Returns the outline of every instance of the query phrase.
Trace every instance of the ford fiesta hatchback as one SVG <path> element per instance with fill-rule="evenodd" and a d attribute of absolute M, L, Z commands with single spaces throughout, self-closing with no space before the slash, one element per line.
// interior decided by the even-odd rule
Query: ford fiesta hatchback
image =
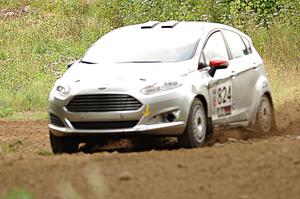
<path fill-rule="evenodd" d="M 89 138 L 98 136 L 137 136 L 141 135 L 164 136 L 176 136 L 181 146 L 189 148 L 203 146 L 207 135 L 213 132 L 214 127 L 253 127 L 263 132 L 268 132 L 275 128 L 274 111 L 269 85 L 263 61 L 247 35 L 234 28 L 220 24 L 201 22 L 187 22 L 170 21 L 166 22 L 151 22 L 119 28 L 108 33 L 98 40 L 81 59 L 72 64 L 62 77 L 56 81 L 49 98 L 50 132 L 50 141 L 54 153 L 71 152 L 76 152 L 80 143 Z"/>

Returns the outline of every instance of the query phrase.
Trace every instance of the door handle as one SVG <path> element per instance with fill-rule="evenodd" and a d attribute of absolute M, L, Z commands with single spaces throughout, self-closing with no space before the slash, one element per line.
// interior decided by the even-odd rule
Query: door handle
<path fill-rule="evenodd" d="M 255 62 L 253 62 L 253 69 L 257 69 L 259 64 Z"/>
<path fill-rule="evenodd" d="M 229 76 L 233 79 L 237 78 L 236 77 L 236 73 L 237 75 L 236 71 L 231 71 L 231 76 Z"/>

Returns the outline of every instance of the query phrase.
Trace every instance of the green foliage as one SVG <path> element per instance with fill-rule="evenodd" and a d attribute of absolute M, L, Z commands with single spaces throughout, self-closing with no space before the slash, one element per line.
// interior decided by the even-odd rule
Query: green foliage
<path fill-rule="evenodd" d="M 13 152 L 17 150 L 17 148 L 22 146 L 23 145 L 22 141 L 18 140 L 12 143 L 6 144 L 1 144 L 0 147 L 0 154 L 3 154 Z"/>
<path fill-rule="evenodd" d="M 16 8 L 22 6 L 22 1 L 18 0 L 1 0 L 0 3 L 0 8 Z"/>
<path fill-rule="evenodd" d="M 6 59 L 6 55 L 3 49 L 0 49 L 0 60 L 5 60 Z"/>
<path fill-rule="evenodd" d="M 14 111 L 13 108 L 9 107 L 0 107 L 0 118 L 6 118 L 13 115 Z"/>
<path fill-rule="evenodd" d="M 66 64 L 71 61 L 80 58 L 91 44 L 108 31 L 121 26 L 155 20 L 159 21 L 174 20 L 219 22 L 231 25 L 244 31 L 251 36 L 257 48 L 272 70 L 278 73 L 284 69 L 299 70 L 300 44 L 300 0 L 164 0 L 65 0 L 0 0 L 0 13 L 4 10 L 13 11 L 19 15 L 11 19 L 5 19 L 0 16 L 0 69 L 1 73 L 0 84 L 0 117 L 8 117 L 15 111 L 27 111 L 46 110 L 48 94 L 54 82 L 66 69 Z M 21 10 L 28 5 L 27 12 L 22 14 Z"/>
<path fill-rule="evenodd" d="M 6 195 L 2 198 L 5 199 L 34 199 L 35 197 L 32 193 L 23 188 L 16 188 L 12 189 L 6 193 Z"/>

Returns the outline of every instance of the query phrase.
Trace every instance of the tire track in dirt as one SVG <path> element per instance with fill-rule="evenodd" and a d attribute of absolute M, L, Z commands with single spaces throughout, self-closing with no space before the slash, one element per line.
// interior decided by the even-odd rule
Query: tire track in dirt
<path fill-rule="evenodd" d="M 64 199 L 78 199 L 93 198 L 104 199 L 109 197 L 109 190 L 105 182 L 105 180 L 100 171 L 99 167 L 93 162 L 92 162 L 83 167 L 82 172 L 81 172 L 83 176 L 82 181 L 84 183 L 88 186 L 90 190 L 88 196 L 86 195 L 82 195 L 73 185 L 72 181 L 64 179 L 63 179 L 55 186 L 59 196 Z"/>
<path fill-rule="evenodd" d="M 134 152 L 128 153 L 106 152 L 90 154 L 58 155 L 44 156 L 29 154 L 12 153 L 0 156 L 0 177 L 1 181 L 0 194 L 12 187 L 23 187 L 36 194 L 38 198 L 71 198 L 75 195 L 85 198 L 108 198 L 134 198 L 195 198 L 196 195 L 202 198 L 280 198 L 297 198 L 300 193 L 300 139 L 295 135 L 288 136 L 270 137 L 263 139 L 253 140 L 246 143 L 227 143 L 223 146 L 207 147 L 188 150 L 184 149 L 157 151 Z"/>
<path fill-rule="evenodd" d="M 0 197 L 12 188 L 17 187 L 25 188 L 35 194 L 39 198 L 167 198 L 195 198 L 196 195 L 202 198 L 239 198 L 243 199 L 252 198 L 297 198 L 300 194 L 300 125 L 299 104 L 293 105 L 285 104 L 277 109 L 277 123 L 281 131 L 275 135 L 264 136 L 250 132 L 236 130 L 228 131 L 217 131 L 209 147 L 188 150 L 184 149 L 178 149 L 174 142 L 167 143 L 168 147 L 162 147 L 157 150 L 148 149 L 140 152 L 129 152 L 124 153 L 107 151 L 90 154 L 81 153 L 70 155 L 52 155 L 49 143 L 47 121 L 8 121 L 0 120 Z"/>

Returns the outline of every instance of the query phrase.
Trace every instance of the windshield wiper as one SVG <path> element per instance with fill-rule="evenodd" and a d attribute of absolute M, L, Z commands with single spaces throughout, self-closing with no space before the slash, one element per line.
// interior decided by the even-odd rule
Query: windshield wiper
<path fill-rule="evenodd" d="M 92 62 L 81 60 L 80 63 L 89 64 L 96 64 L 98 63 Z"/>

